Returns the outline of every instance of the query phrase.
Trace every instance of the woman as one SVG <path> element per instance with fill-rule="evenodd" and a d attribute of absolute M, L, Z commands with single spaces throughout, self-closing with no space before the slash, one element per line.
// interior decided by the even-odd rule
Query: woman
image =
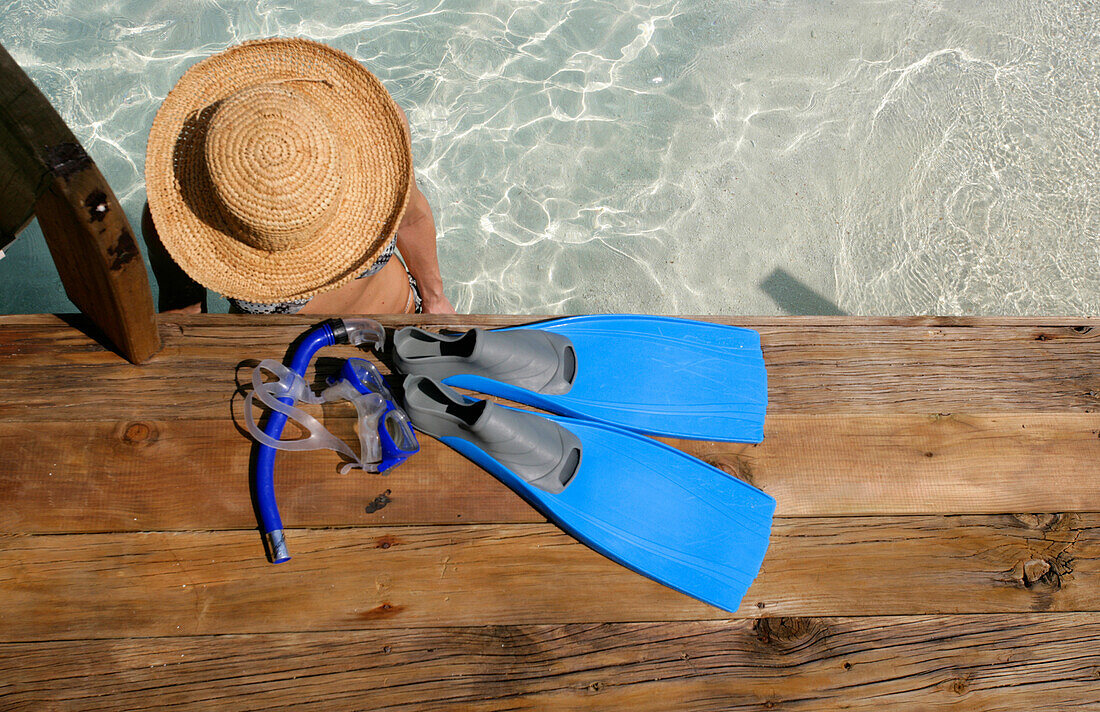
<path fill-rule="evenodd" d="M 151 129 L 145 169 L 150 212 L 155 232 L 177 265 L 195 282 L 226 295 L 234 311 L 254 313 L 454 313 L 441 287 L 434 220 L 427 201 L 414 182 L 407 118 L 378 80 L 350 56 L 319 43 L 298 39 L 270 39 L 244 43 L 202 61 L 188 70 L 165 100 Z M 194 303 L 172 311 L 198 312 L 202 304 Z M 398 249 L 405 263 L 391 257 Z"/>

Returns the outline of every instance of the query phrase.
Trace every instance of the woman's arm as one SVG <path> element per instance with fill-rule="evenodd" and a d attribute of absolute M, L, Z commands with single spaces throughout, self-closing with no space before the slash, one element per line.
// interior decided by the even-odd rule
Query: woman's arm
<path fill-rule="evenodd" d="M 408 206 L 396 234 L 397 246 L 403 260 L 411 275 L 415 278 L 422 297 L 422 312 L 429 313 L 454 314 L 455 309 L 444 294 L 437 253 L 436 229 L 433 214 L 426 198 L 416 184 L 414 174 Z M 397 105 L 398 110 L 411 136 L 411 129 L 405 112 Z"/>
<path fill-rule="evenodd" d="M 426 198 L 414 182 L 405 215 L 396 233 L 397 247 L 409 271 L 416 280 L 422 297 L 422 308 L 424 313 L 453 314 L 455 309 L 444 294 L 437 253 L 436 231 L 433 214 Z"/>

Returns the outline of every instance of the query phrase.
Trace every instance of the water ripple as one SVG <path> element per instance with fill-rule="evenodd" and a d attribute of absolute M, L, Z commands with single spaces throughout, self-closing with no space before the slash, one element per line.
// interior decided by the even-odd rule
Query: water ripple
<path fill-rule="evenodd" d="M 679 0 L 645 2 L 464 0 L 460 2 L 205 2 L 184 6 L 162 0 L 92 2 L 16 0 L 0 14 L 0 40 L 39 85 L 94 156 L 135 224 L 145 198 L 142 177 L 147 133 L 160 102 L 186 67 L 232 43 L 267 35 L 308 36 L 350 52 L 383 80 L 410 117 L 419 181 L 436 211 L 445 283 L 458 308 L 476 312 L 574 312 L 619 310 L 665 313 L 772 313 L 779 309 L 760 285 L 778 269 L 852 313 L 1093 314 L 1100 312 L 1100 10 L 1087 2 L 980 2 L 951 7 L 894 0 L 846 3 Z M 0 310 L 58 308 L 59 286 L 36 303 L 24 295 L 55 277 L 41 256 L 0 261 L 5 288 Z"/>

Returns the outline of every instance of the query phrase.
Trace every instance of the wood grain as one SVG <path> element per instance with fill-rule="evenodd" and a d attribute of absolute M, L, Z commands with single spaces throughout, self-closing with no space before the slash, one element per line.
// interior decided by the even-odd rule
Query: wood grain
<path fill-rule="evenodd" d="M 380 629 L 368 631 L 0 644 L 0 703 L 7 709 L 106 710 L 219 708 L 225 712 L 323 705 L 327 710 L 606 710 L 663 711 L 780 709 L 808 712 L 834 710 L 933 709 L 998 711 L 1092 709 L 1100 705 L 1100 618 L 1095 614 L 1050 614 L 1042 615 L 860 618 L 767 618 L 760 621 L 506 626 L 468 628 Z"/>
<path fill-rule="evenodd" d="M 317 318 L 205 316 L 161 320 L 165 348 L 143 368 L 128 367 L 88 336 L 81 318 L 0 317 L 0 372 L 8 397 L 0 403 L 0 665 L 0 709 L 275 708 L 310 705 L 328 709 L 813 710 L 849 709 L 1051 710 L 1100 708 L 1100 540 L 1100 504 L 1094 482 L 1100 435 L 1100 319 L 814 318 L 736 319 L 762 332 L 772 395 L 765 443 L 759 446 L 675 443 L 776 495 L 781 505 L 764 569 L 736 613 L 725 614 L 606 561 L 544 521 L 495 480 L 436 443 L 388 477 L 336 474 L 331 453 L 282 453 L 276 483 L 288 524 L 288 541 L 294 560 L 276 567 L 265 562 L 247 495 L 248 442 L 232 425 L 231 400 L 242 371 L 264 357 L 282 358 L 288 343 Z M 530 317 L 383 317 L 384 324 L 507 325 Z M 322 352 L 321 375 L 352 349 Z M 337 411 L 325 415 L 337 432 L 351 424 Z M 366 510 L 381 493 L 389 503 Z"/>
<path fill-rule="evenodd" d="M 730 615 L 667 589 L 606 560 L 548 524 L 299 530 L 287 536 L 293 560 L 276 567 L 265 562 L 258 536 L 252 532 L 206 532 L 0 537 L 0 641 L 368 629 L 377 627 L 724 619 Z M 995 516 L 798 518 L 777 520 L 765 564 L 735 617 L 1100 611 L 1100 514 Z"/>
<path fill-rule="evenodd" d="M 1094 414 L 867 416 L 774 415 L 768 419 L 766 440 L 761 445 L 667 441 L 776 496 L 780 516 L 996 513 L 1018 511 L 1097 511 L 1096 468 L 1100 458 L 1100 415 Z M 163 421 L 85 421 L 75 428 L 66 422 L 0 422 L 0 533 L 65 533 L 161 530 L 246 529 L 256 526 L 248 486 L 250 442 L 229 420 L 171 420 Z M 542 521 L 541 516 L 484 471 L 431 438 L 423 438 L 422 452 L 384 477 L 362 473 L 339 475 L 340 458 L 332 452 L 280 453 L 277 463 L 277 493 L 287 526 L 304 527 Z M 346 409 L 331 408 L 323 414 L 328 428 L 347 441 L 355 442 L 354 421 L 344 417 Z"/>
<path fill-rule="evenodd" d="M 1096 412 L 1100 405 L 1100 319 L 1081 319 L 1076 326 L 1046 326 L 1041 323 L 1015 326 L 864 326 L 859 324 L 798 322 L 781 325 L 752 324 L 761 331 L 769 374 L 769 414 L 892 413 L 897 414 L 1063 412 Z M 232 315 L 162 318 L 160 333 L 166 347 L 139 370 L 128 367 L 78 330 L 59 322 L 51 329 L 39 321 L 0 316 L 0 365 L 4 366 L 8 397 L 0 406 L 0 420 L 52 420 L 51 408 L 63 406 L 67 420 L 225 418 L 236 386 L 247 381 L 247 370 L 262 358 L 284 358 L 289 342 L 315 319 L 242 319 Z M 456 325 L 524 321 L 522 317 L 490 319 L 470 316 L 451 319 Z M 329 359 L 363 353 L 351 347 L 333 347 L 322 352 Z M 416 320 L 386 321 L 390 325 Z"/>

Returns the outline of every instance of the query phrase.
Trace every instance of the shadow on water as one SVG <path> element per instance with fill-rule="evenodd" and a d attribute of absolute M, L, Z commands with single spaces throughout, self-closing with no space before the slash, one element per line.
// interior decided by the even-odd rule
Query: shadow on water
<path fill-rule="evenodd" d="M 758 285 L 786 314 L 795 315 L 820 316 L 832 315 L 841 316 L 848 315 L 838 305 L 811 289 L 798 279 L 784 270 L 777 268 Z"/>

